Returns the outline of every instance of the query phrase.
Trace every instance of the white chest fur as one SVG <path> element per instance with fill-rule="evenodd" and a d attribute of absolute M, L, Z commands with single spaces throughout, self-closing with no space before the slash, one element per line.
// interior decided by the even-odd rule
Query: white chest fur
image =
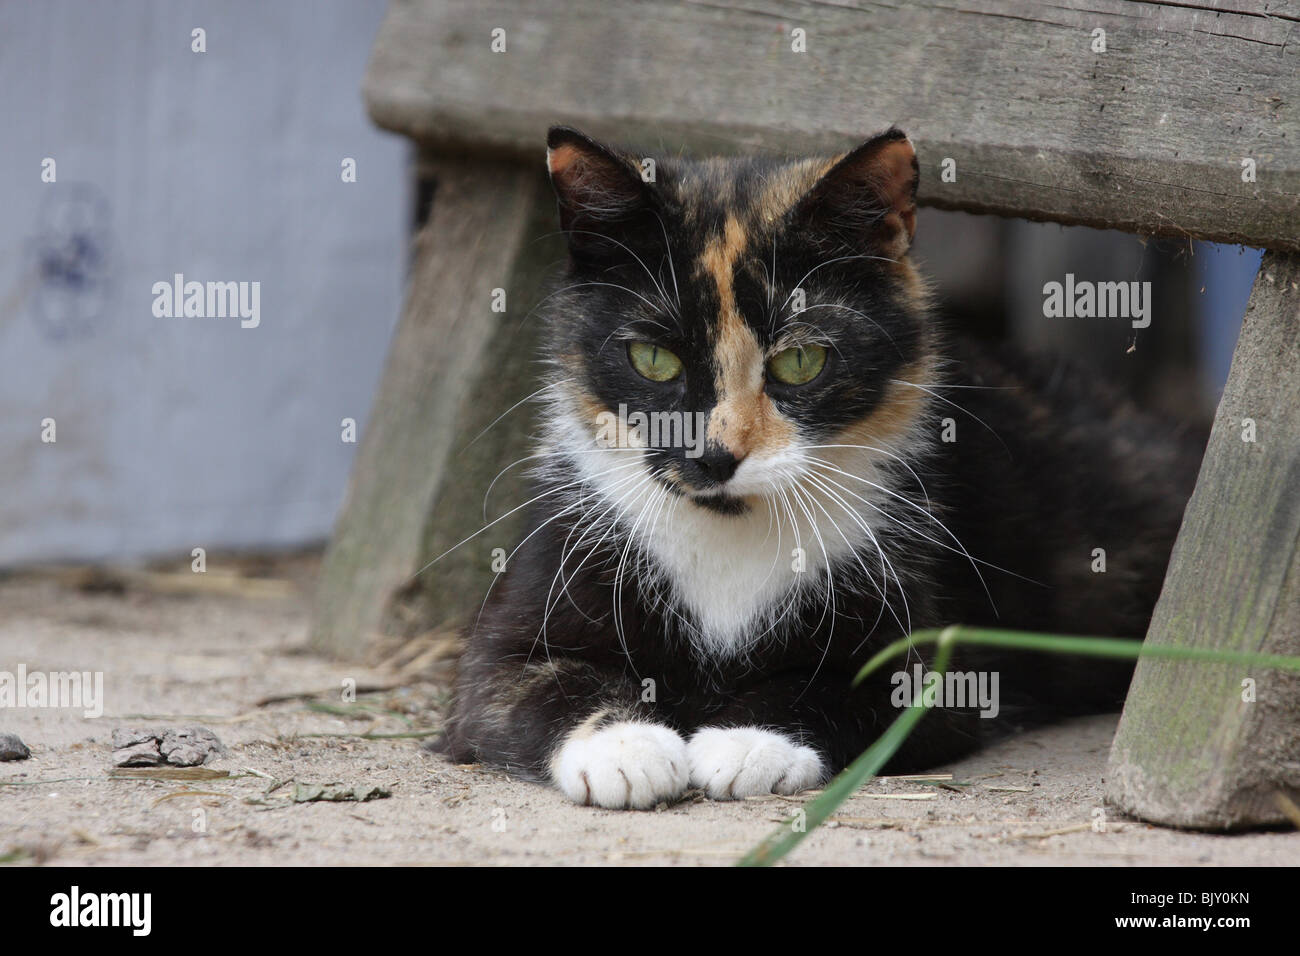
<path fill-rule="evenodd" d="M 722 514 L 670 493 L 650 476 L 637 449 L 597 447 L 584 424 L 560 414 L 550 420 L 550 449 L 579 449 L 564 456 L 581 477 L 578 493 L 600 503 L 579 521 L 616 522 L 625 575 L 631 574 L 691 625 L 693 644 L 701 655 L 721 660 L 741 656 L 779 628 L 781 620 L 804 601 L 829 606 L 826 568 L 836 576 L 881 579 L 893 570 L 883 565 L 876 546 L 889 504 L 889 497 L 851 479 L 822 473 L 802 479 L 797 451 L 766 461 L 746 459 L 729 485 L 753 504 L 744 515 Z M 841 459 L 837 464 L 854 473 L 873 474 L 871 463 L 860 458 L 853 463 Z"/>
<path fill-rule="evenodd" d="M 811 590 L 824 591 L 827 556 L 833 562 L 848 550 L 846 543 L 824 518 L 816 529 L 802 513 L 791 517 L 779 500 L 771 503 L 761 502 L 744 515 L 722 515 L 687 501 L 680 502 L 667 521 L 660 521 L 643 543 L 680 606 L 697 629 L 694 639 L 699 650 L 709 656 L 726 658 L 744 652 L 800 600 Z"/>

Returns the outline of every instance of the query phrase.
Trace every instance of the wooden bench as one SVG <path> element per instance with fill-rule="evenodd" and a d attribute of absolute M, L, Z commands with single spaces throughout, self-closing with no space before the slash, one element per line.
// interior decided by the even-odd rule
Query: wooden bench
<path fill-rule="evenodd" d="M 433 195 L 432 214 L 419 233 L 407 299 L 323 573 L 312 639 L 322 651 L 354 656 L 373 634 L 417 630 L 472 617 L 493 577 L 492 553 L 517 541 L 520 514 L 509 516 L 420 576 L 415 572 L 482 525 L 484 491 L 496 474 L 528 452 L 528 406 L 506 413 L 531 392 L 535 324 L 526 319 L 546 271 L 563 259 L 542 162 L 546 126 L 568 122 L 604 139 L 700 153 L 831 153 L 895 122 L 912 135 L 922 166 L 920 201 L 929 206 L 1265 247 L 1264 256 L 1204 462 L 1147 640 L 1155 644 L 1300 654 L 1300 2 L 1161 3 L 1102 0 L 1052 6 L 1002 0 L 844 4 L 743 0 L 674 3 L 597 0 L 394 0 L 381 29 L 365 84 L 366 103 L 376 123 L 410 137 L 419 147 L 421 196 Z M 1300 675 L 1148 660 L 1139 665 L 1111 757 L 1106 793 L 1114 807 L 1147 820 L 1186 827 L 1229 828 L 1286 821 L 1280 794 L 1300 801 Z M 524 501 L 523 465 L 506 470 L 492 491 L 493 516 Z M 957 171 L 951 182 L 939 175 L 945 161 Z"/>

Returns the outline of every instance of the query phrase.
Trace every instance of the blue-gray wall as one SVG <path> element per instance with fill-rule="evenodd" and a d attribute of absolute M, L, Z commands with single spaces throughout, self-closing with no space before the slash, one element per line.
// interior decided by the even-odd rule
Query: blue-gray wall
<path fill-rule="evenodd" d="M 283 547 L 326 537 L 342 497 L 355 444 L 341 442 L 341 419 L 354 417 L 362 429 L 401 299 L 409 210 L 407 144 L 370 126 L 358 92 L 384 0 L 189 3 L 2 0 L 0 4 L 0 535 L 0 566 L 45 560 L 118 558 L 175 553 L 187 560 L 191 547 Z M 244 329 L 237 318 L 167 318 L 154 315 L 154 282 L 171 282 L 175 272 L 190 280 L 260 282 L 260 325 Z M 343 158 L 356 159 L 357 182 L 342 182 Z M 206 53 L 191 51 L 195 28 L 206 30 Z M 41 422 L 56 420 L 56 442 L 43 443 Z M 44 159 L 55 159 L 57 181 L 42 182 Z"/>

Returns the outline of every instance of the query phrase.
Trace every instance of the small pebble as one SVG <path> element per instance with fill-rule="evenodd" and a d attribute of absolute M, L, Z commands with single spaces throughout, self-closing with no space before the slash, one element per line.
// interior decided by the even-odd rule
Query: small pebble
<path fill-rule="evenodd" d="M 27 759 L 31 756 L 30 750 L 17 735 L 10 733 L 0 733 L 0 761 L 11 761 Z"/>

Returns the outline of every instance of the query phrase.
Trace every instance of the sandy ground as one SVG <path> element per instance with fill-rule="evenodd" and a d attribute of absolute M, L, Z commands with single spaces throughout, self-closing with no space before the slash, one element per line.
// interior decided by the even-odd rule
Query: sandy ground
<path fill-rule="evenodd" d="M 419 737 L 361 738 L 364 733 L 415 733 L 435 727 L 446 687 L 392 666 L 346 666 L 304 653 L 313 560 L 300 558 L 268 565 L 256 573 L 284 582 L 254 596 L 241 580 L 234 595 L 167 593 L 182 577 L 132 581 L 123 589 L 60 574 L 13 575 L 0 582 L 0 671 L 103 671 L 104 715 L 88 720 L 76 709 L 0 709 L 0 732 L 17 732 L 33 752 L 29 760 L 0 763 L 0 859 L 18 865 L 429 864 L 730 864 L 780 824 L 799 802 L 776 797 L 718 804 L 694 794 L 674 805 L 639 814 L 572 806 L 556 792 L 481 768 L 454 766 L 421 750 Z M 1300 863 L 1300 832 L 1218 836 L 1168 831 L 1106 814 L 1097 830 L 1106 755 L 1117 717 L 1104 715 L 1022 735 L 949 767 L 955 789 L 898 780 L 873 782 L 789 857 L 789 864 L 1262 865 Z M 212 729 L 229 749 L 213 766 L 242 776 L 202 781 L 110 779 L 112 730 L 122 727 L 195 725 Z M 293 783 L 268 791 L 278 780 L 386 787 L 392 796 L 366 802 L 292 803 Z M 391 688 L 342 702 L 342 682 Z M 266 697 L 308 695 L 267 705 Z"/>

